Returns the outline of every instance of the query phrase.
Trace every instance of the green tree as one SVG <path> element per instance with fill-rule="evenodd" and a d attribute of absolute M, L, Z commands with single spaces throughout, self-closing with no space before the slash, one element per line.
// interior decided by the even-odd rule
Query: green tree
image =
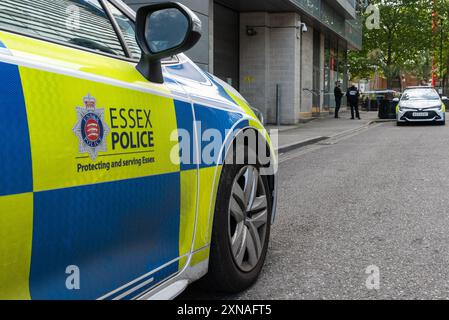
<path fill-rule="evenodd" d="M 437 27 L 433 35 L 433 47 L 432 53 L 435 58 L 437 65 L 437 73 L 439 77 L 443 82 L 442 84 L 447 90 L 448 82 L 449 58 L 449 41 L 448 43 L 449 35 L 449 0 L 436 0 L 435 5 L 434 3 L 436 16 L 435 20 L 437 24 Z"/>
<path fill-rule="evenodd" d="M 364 24 L 363 50 L 349 53 L 349 63 L 351 75 L 356 78 L 368 77 L 372 75 L 375 69 L 379 69 L 387 79 L 388 85 L 391 88 L 395 79 L 400 77 L 401 72 L 408 71 L 409 66 L 415 66 L 420 62 L 425 61 L 429 58 L 422 55 L 430 55 L 430 49 L 434 40 L 432 29 L 433 0 L 372 0 L 371 3 L 377 5 L 380 11 L 380 29 L 368 30 Z"/>

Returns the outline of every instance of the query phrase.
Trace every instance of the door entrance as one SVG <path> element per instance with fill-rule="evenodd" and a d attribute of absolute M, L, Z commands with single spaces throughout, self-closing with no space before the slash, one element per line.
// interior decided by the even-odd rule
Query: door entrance
<path fill-rule="evenodd" d="M 238 90 L 239 88 L 239 76 L 240 72 L 239 63 L 240 56 L 239 49 L 239 41 L 240 18 L 239 13 L 215 2 L 214 7 L 214 74 L 221 79 L 231 85 Z"/>

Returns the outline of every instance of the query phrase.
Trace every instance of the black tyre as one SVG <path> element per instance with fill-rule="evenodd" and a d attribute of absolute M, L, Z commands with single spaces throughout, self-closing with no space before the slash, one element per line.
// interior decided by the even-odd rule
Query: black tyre
<path fill-rule="evenodd" d="M 253 285 L 258 278 L 264 264 L 268 248 L 270 233 L 272 200 L 270 195 L 267 177 L 260 175 L 258 167 L 249 165 L 225 165 L 222 174 L 218 191 L 213 229 L 209 268 L 209 272 L 202 282 L 201 286 L 211 291 L 226 293 L 235 293 L 243 291 Z"/>

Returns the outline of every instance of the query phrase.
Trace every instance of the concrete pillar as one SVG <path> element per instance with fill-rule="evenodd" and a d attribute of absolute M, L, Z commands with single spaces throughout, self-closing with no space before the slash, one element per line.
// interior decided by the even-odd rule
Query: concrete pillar
<path fill-rule="evenodd" d="M 298 25 L 299 16 L 294 13 L 283 13 L 279 14 L 270 14 L 270 70 L 269 105 L 276 108 L 276 85 L 279 84 L 281 91 L 281 124 L 293 124 L 298 123 L 299 119 L 300 87 L 298 71 L 300 63 L 297 53 L 299 50 L 300 43 L 296 26 Z"/>
<path fill-rule="evenodd" d="M 308 32 L 302 33 L 302 37 L 301 60 L 302 65 L 301 69 L 302 71 L 302 92 L 301 107 L 300 114 L 301 118 L 307 118 L 312 116 L 313 93 L 308 90 L 313 90 L 313 57 L 314 31 L 312 27 L 308 26 Z"/>
<path fill-rule="evenodd" d="M 297 124 L 301 119 L 313 117 L 313 111 L 314 94 L 313 90 L 320 95 L 320 105 L 314 106 L 325 112 L 324 100 L 325 35 L 321 33 L 315 40 L 315 49 L 314 45 L 314 28 L 308 25 L 308 31 L 303 33 L 300 28 L 300 16 L 295 13 L 242 13 L 240 17 L 241 22 L 240 57 L 241 76 L 240 91 L 253 106 L 261 110 L 269 123 L 276 123 L 276 85 L 279 84 L 281 88 L 281 110 L 280 114 L 281 124 Z M 314 53 L 319 70 L 317 87 L 314 89 Z M 256 30 L 257 34 L 252 36 L 247 36 L 247 26 L 252 27 Z"/>
<path fill-rule="evenodd" d="M 325 72 L 324 74 L 325 62 L 325 36 L 322 32 L 320 35 L 320 103 L 321 103 L 320 107 L 323 112 L 325 106 L 324 101 L 325 96 L 323 95 L 325 94 L 324 89 L 324 80 Z"/>
<path fill-rule="evenodd" d="M 269 71 L 270 36 L 269 21 L 269 17 L 268 13 L 242 13 L 240 16 L 240 91 L 245 98 L 250 102 L 252 106 L 259 109 L 265 115 L 267 122 L 275 123 L 275 111 L 269 101 L 269 80 L 270 76 Z M 255 29 L 257 34 L 253 36 L 247 36 L 247 26 L 259 26 Z"/>
<path fill-rule="evenodd" d="M 271 14 L 267 13 L 241 13 L 241 23 L 240 64 L 240 91 L 251 104 L 262 111 L 268 123 L 276 123 L 276 85 L 279 84 L 281 96 L 280 103 L 280 118 L 282 124 L 294 124 L 299 122 L 300 86 L 299 77 L 299 53 L 300 39 L 297 28 L 299 17 L 296 13 Z M 255 27 L 257 34 L 253 36 L 247 36 L 247 26 Z"/>

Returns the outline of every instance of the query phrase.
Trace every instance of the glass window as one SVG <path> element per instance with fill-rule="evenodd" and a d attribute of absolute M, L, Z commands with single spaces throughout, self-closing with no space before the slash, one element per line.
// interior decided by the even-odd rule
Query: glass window
<path fill-rule="evenodd" d="M 345 47 L 340 40 L 338 43 L 338 81 L 342 84 L 346 83 L 345 82 L 346 68 L 347 60 L 347 51 Z"/>
<path fill-rule="evenodd" d="M 326 35 L 325 41 L 324 56 L 325 54 L 324 67 L 324 91 L 325 89 L 324 96 L 324 105 L 327 107 L 331 107 L 331 101 L 332 101 L 331 97 L 333 93 L 333 88 L 335 87 L 331 87 L 331 77 L 330 79 L 331 71 L 331 58 L 330 41 L 328 37 Z"/>
<path fill-rule="evenodd" d="M 100 52 L 122 56 L 126 55 L 111 23 L 98 0 L 54 0 L 50 1 L 44 0 L 1 0 L 0 5 L 0 28 L 52 41 L 61 42 L 79 46 Z"/>
<path fill-rule="evenodd" d="M 141 51 L 138 45 L 136 40 L 135 25 L 133 21 L 126 16 L 117 8 L 113 5 L 109 3 L 110 10 L 120 28 L 123 35 L 130 51 L 131 51 L 132 58 L 140 59 L 141 55 Z"/>
<path fill-rule="evenodd" d="M 436 90 L 432 89 L 428 88 L 430 89 L 420 89 L 406 90 L 403 95 L 402 99 L 403 101 L 412 100 L 438 100 L 440 99 L 439 95 L 436 91 Z"/>

